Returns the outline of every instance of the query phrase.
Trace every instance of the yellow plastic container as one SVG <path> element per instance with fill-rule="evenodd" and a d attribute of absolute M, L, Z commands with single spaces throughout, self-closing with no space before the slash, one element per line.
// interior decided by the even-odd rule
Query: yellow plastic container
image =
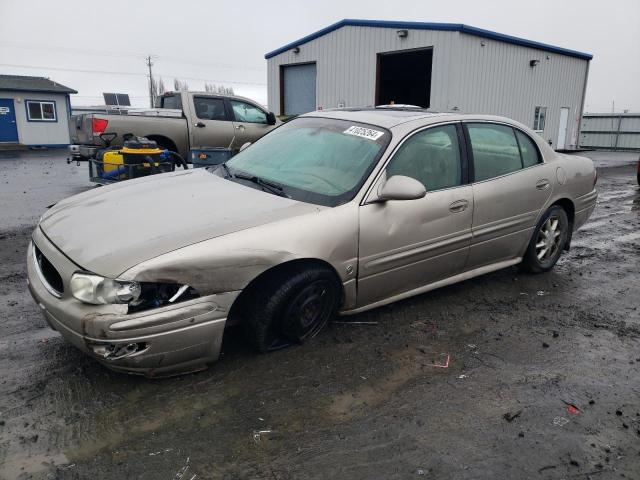
<path fill-rule="evenodd" d="M 104 172 L 110 172 L 118 168 L 124 164 L 124 157 L 120 150 L 109 150 L 104 153 L 102 161 L 103 161 L 103 168 Z"/>

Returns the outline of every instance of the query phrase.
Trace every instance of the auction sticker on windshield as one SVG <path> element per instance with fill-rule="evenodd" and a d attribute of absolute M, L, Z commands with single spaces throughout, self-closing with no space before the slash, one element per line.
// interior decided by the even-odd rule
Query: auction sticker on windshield
<path fill-rule="evenodd" d="M 357 136 L 371 140 L 375 141 L 383 135 L 384 135 L 384 132 L 379 131 L 372 129 L 361 127 L 355 126 L 351 126 L 346 130 L 342 133 Z"/>

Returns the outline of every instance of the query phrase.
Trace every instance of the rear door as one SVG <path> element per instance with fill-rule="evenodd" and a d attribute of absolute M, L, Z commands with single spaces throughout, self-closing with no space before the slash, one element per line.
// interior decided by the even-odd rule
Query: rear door
<path fill-rule="evenodd" d="M 467 184 L 466 158 L 464 154 L 464 139 L 459 123 L 426 128 L 413 134 L 398 148 L 385 169 L 386 178 L 396 175 L 409 176 L 421 182 L 427 190 L 425 197 L 415 200 L 391 201 L 366 204 L 360 207 L 359 263 L 358 272 L 358 306 L 364 306 L 406 292 L 460 273 L 465 266 L 470 242 L 473 210 L 472 187 Z M 379 180 L 374 189 L 381 184 Z"/>
<path fill-rule="evenodd" d="M 232 113 L 235 132 L 235 138 L 233 148 L 239 149 L 245 142 L 254 142 L 273 128 L 273 126 L 268 124 L 267 116 L 267 112 L 263 109 L 251 103 L 237 99 L 229 98 L 228 101 Z"/>
<path fill-rule="evenodd" d="M 223 97 L 207 96 L 202 96 L 194 95 L 192 98 L 192 119 L 193 119 L 191 135 L 192 139 L 192 148 L 213 147 L 222 147 L 227 148 L 231 146 L 234 138 L 234 127 L 231 114 Z"/>
<path fill-rule="evenodd" d="M 533 140 L 525 133 L 506 124 L 468 122 L 465 126 L 469 153 L 472 164 L 474 208 L 473 225 L 473 236 L 467 269 L 471 269 L 498 262 L 513 259 L 522 255 L 530 239 L 540 211 L 551 194 L 552 188 L 551 176 L 553 167 L 543 162 L 541 155 Z"/>

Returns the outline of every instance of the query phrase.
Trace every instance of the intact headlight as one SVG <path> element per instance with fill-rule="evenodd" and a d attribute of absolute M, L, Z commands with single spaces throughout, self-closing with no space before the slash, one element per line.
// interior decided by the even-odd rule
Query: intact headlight
<path fill-rule="evenodd" d="M 119 281 L 92 274 L 82 273 L 73 273 L 70 283 L 70 288 L 72 293 L 75 298 L 85 303 L 94 304 L 126 304 L 137 301 L 140 296 L 142 291 L 141 286 L 138 282 L 124 281 Z"/>

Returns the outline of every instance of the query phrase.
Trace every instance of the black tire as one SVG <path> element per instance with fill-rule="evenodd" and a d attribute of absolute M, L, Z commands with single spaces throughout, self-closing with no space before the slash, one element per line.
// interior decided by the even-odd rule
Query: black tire
<path fill-rule="evenodd" d="M 261 353 L 280 349 L 296 343 L 301 343 L 315 336 L 336 314 L 340 299 L 340 292 L 335 273 L 328 268 L 312 267 L 295 273 L 269 275 L 258 284 L 253 286 L 243 299 L 240 307 L 243 326 L 247 340 Z"/>
<path fill-rule="evenodd" d="M 541 273 L 549 271 L 554 267 L 566 245 L 569 235 L 569 231 L 570 225 L 566 211 L 560 205 L 554 205 L 545 212 L 535 229 L 524 256 L 521 266 L 522 269 L 531 273 Z M 553 238 L 547 241 L 550 236 L 544 232 L 549 232 L 554 220 L 557 220 L 557 225 L 554 232 L 560 232 L 557 236 L 553 233 Z"/>

